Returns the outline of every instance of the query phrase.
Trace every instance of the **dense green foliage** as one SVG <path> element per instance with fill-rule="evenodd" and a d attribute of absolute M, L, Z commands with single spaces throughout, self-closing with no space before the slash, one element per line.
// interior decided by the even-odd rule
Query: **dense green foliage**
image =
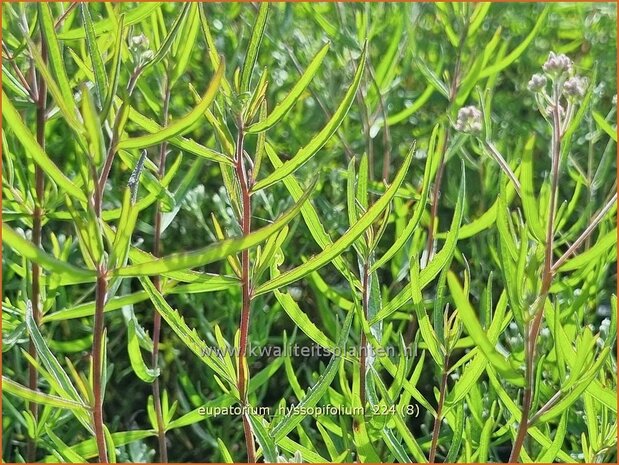
<path fill-rule="evenodd" d="M 2 213 L 3 461 L 159 461 L 428 462 L 612 462 L 617 460 L 616 271 L 616 4 L 550 4 L 186 3 L 2 3 Z"/>

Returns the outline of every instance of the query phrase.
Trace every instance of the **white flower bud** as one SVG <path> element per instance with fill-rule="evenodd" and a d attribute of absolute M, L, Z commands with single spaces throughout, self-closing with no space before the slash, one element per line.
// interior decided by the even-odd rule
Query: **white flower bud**
<path fill-rule="evenodd" d="M 483 127 L 482 114 L 480 110 L 473 106 L 469 106 L 460 108 L 454 128 L 461 132 L 476 135 L 481 134 Z"/>
<path fill-rule="evenodd" d="M 136 49 L 136 50 L 141 48 L 146 50 L 149 46 L 149 41 L 147 37 L 143 34 L 139 34 L 141 35 L 134 36 L 130 38 L 130 40 L 131 48 Z"/>
<path fill-rule="evenodd" d="M 568 79 L 564 84 L 563 89 L 565 93 L 568 97 L 578 98 L 582 98 L 586 94 L 587 83 L 586 79 L 579 76 L 575 76 Z"/>
<path fill-rule="evenodd" d="M 564 54 L 560 54 L 558 55 L 553 52 L 550 52 L 549 56 L 543 67 L 544 72 L 550 77 L 554 79 L 559 77 L 565 73 L 571 71 L 572 67 L 572 60 Z"/>
<path fill-rule="evenodd" d="M 531 78 L 529 82 L 527 87 L 529 91 L 536 93 L 541 92 L 545 89 L 547 83 L 547 79 L 544 75 L 540 74 L 534 74 Z"/>

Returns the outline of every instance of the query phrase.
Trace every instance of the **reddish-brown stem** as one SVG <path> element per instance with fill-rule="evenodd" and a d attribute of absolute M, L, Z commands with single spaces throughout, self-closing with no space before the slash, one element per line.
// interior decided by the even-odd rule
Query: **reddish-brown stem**
<path fill-rule="evenodd" d="M 100 463 L 108 463 L 103 417 L 103 404 L 102 385 L 104 381 L 102 378 L 102 362 L 103 356 L 102 351 L 104 332 L 104 310 L 107 294 L 107 280 L 105 268 L 99 265 L 96 286 L 96 303 L 92 354 L 93 372 L 93 392 L 94 396 L 93 417 L 95 436 L 98 452 L 98 459 Z"/>
<path fill-rule="evenodd" d="M 38 96 L 33 90 L 25 77 L 17 65 L 15 58 L 10 52 L 4 41 L 2 41 L 2 47 L 6 55 L 6 60 L 10 62 L 13 69 L 16 75 L 20 82 L 28 93 L 32 100 L 36 102 L 38 100 Z"/>
<path fill-rule="evenodd" d="M 128 99 L 132 94 L 143 68 L 138 67 L 131 75 L 127 88 L 127 97 L 123 102 L 116 114 L 113 126 L 111 139 L 107 151 L 103 167 L 95 186 L 95 211 L 100 217 L 102 206 L 103 193 L 117 150 L 117 145 L 121 130 L 121 124 L 124 124 L 123 120 L 126 108 L 128 104 Z"/>
<path fill-rule="evenodd" d="M 160 392 L 159 376 L 153 382 L 152 388 L 154 401 L 154 406 L 157 423 L 157 430 L 160 462 L 164 463 L 168 462 L 167 446 L 166 442 Z M 153 369 L 157 369 L 159 351 L 161 327 L 161 315 L 155 310 L 153 321 L 153 349 L 151 362 Z M 161 236 L 162 214 L 159 201 L 157 201 L 155 207 L 153 255 L 157 257 L 161 256 Z M 163 125 L 167 126 L 169 115 L 170 87 L 169 78 L 166 74 L 163 105 Z M 159 153 L 158 177 L 161 180 L 165 173 L 165 166 L 167 147 L 167 141 L 161 142 Z M 161 291 L 161 280 L 159 275 L 153 277 L 153 284 L 160 293 Z"/>
<path fill-rule="evenodd" d="M 69 6 L 60 17 L 56 21 L 53 28 L 57 29 L 60 27 L 65 20 L 68 15 L 79 3 L 77 2 L 72 2 Z"/>
<path fill-rule="evenodd" d="M 431 447 L 429 454 L 429 463 L 435 463 L 435 461 L 442 420 L 442 412 L 445 400 L 448 377 L 448 371 L 449 357 L 447 354 L 444 359 L 444 364 L 437 407 L 433 428 Z"/>
<path fill-rule="evenodd" d="M 242 305 L 240 323 L 240 334 L 238 368 L 238 382 L 237 386 L 242 406 L 247 406 L 247 390 L 248 378 L 246 358 L 250 318 L 251 300 L 251 282 L 249 249 L 241 251 L 241 273 L 242 295 Z M 238 125 L 238 132 L 236 144 L 235 165 L 235 173 L 240 186 L 241 194 L 241 225 L 243 237 L 251 234 L 251 187 L 244 160 L 244 131 L 243 122 L 239 118 Z M 243 413 L 243 421 L 248 463 L 255 463 L 255 444 L 252 430 L 248 415 Z"/>
<path fill-rule="evenodd" d="M 440 194 L 441 185 L 445 167 L 445 158 L 450 138 L 451 128 L 448 124 L 445 134 L 439 162 L 439 166 L 432 193 L 432 205 L 428 228 L 428 237 L 426 251 L 426 263 L 429 263 L 432 257 L 434 249 L 434 233 L 435 223 L 438 212 L 438 205 Z M 460 85 L 460 79 L 461 57 L 462 53 L 468 33 L 470 22 L 470 18 L 467 14 L 463 29 L 459 39 L 459 43 L 456 52 L 456 62 L 454 67 L 454 71 L 449 90 L 447 111 L 450 111 L 456 99 Z"/>
<path fill-rule="evenodd" d="M 553 269 L 553 244 L 555 231 L 554 226 L 558 189 L 560 156 L 561 148 L 560 91 L 559 85 L 556 81 L 553 86 L 551 155 L 552 158 L 551 175 L 551 186 L 545 245 L 545 254 L 540 293 L 534 305 L 533 319 L 527 327 L 525 337 L 525 386 L 523 394 L 523 406 L 521 418 L 508 462 L 513 463 L 517 461 L 526 438 L 529 426 L 529 417 L 532 404 L 534 385 L 534 375 L 533 377 L 536 345 L 543 318 L 545 302 L 548 296 L 554 274 Z"/>
<path fill-rule="evenodd" d="M 98 273 L 96 287 L 92 353 L 93 373 L 93 392 L 94 396 L 93 417 L 95 440 L 97 445 L 99 462 L 108 464 L 108 458 L 105 438 L 103 416 L 102 367 L 102 353 L 105 324 L 105 316 L 104 309 L 107 297 L 107 271 L 104 264 L 100 263 L 96 265 Z M 116 144 L 120 134 L 123 111 L 126 104 L 126 100 L 116 114 L 112 135 L 103 169 L 98 179 L 93 179 L 96 183 L 92 201 L 97 220 L 101 218 L 103 199 L 103 190 L 108 178 L 116 151 Z M 131 77 L 128 87 L 128 94 L 131 95 L 140 73 L 137 69 Z"/>
<path fill-rule="evenodd" d="M 32 241 L 37 248 L 41 248 L 43 210 L 42 206 L 44 199 L 44 174 L 42 169 L 36 164 L 35 169 L 35 187 L 36 197 L 33 215 Z M 44 149 L 45 145 L 45 130 L 46 120 L 45 116 L 47 92 L 45 80 L 39 74 L 37 87 L 38 89 L 36 113 L 36 138 L 39 145 Z M 40 267 L 38 263 L 33 262 L 31 267 L 32 273 L 31 301 L 35 323 L 39 327 L 42 314 L 40 298 Z M 38 387 L 38 374 L 35 366 L 31 363 L 28 368 L 29 374 L 28 378 L 29 388 L 36 391 Z M 27 461 L 33 463 L 36 459 L 36 442 L 34 438 L 29 438 L 27 446 Z M 36 422 L 38 418 L 38 405 L 34 402 L 29 402 L 29 409 Z M 47 61 L 47 48 L 42 36 L 41 41 L 41 55 L 44 61 Z M 36 361 L 37 355 L 32 338 L 29 345 L 29 355 Z"/>
<path fill-rule="evenodd" d="M 434 236 L 435 222 L 438 212 L 438 202 L 440 195 L 440 189 L 445 168 L 445 164 L 444 160 L 450 138 L 451 127 L 447 127 L 443 141 L 438 169 L 432 193 L 432 204 L 428 227 L 428 235 L 426 253 L 426 264 L 431 260 L 434 248 Z"/>

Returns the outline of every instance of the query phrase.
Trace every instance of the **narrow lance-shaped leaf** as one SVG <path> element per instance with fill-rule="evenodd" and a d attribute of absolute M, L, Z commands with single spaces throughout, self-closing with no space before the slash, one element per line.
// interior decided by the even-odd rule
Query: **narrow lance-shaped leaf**
<path fill-rule="evenodd" d="M 425 210 L 430 184 L 430 180 L 432 169 L 432 156 L 427 157 L 422 184 L 422 191 L 416 205 L 411 218 L 402 232 L 396 239 L 386 252 L 377 260 L 371 268 L 372 272 L 376 271 L 395 255 L 404 245 L 414 232 Z"/>
<path fill-rule="evenodd" d="M 464 214 L 466 177 L 463 163 L 461 166 L 461 181 L 460 190 L 452 222 L 443 247 L 434 257 L 426 267 L 419 273 L 418 285 L 421 291 L 440 273 L 452 258 L 455 252 L 457 244 L 460 225 Z M 409 283 L 385 306 L 371 322 L 373 324 L 385 318 L 390 315 L 412 298 L 411 284 Z"/>
<path fill-rule="evenodd" d="M 52 272 L 65 274 L 81 282 L 90 282 L 95 280 L 96 274 L 95 270 L 89 270 L 77 267 L 48 254 L 41 249 L 37 247 L 31 242 L 23 238 L 4 222 L 2 225 L 2 241 L 11 249 L 25 258 L 34 262 L 38 263 L 44 268 Z"/>
<path fill-rule="evenodd" d="M 235 386 L 236 380 L 229 374 L 222 358 L 214 351 L 210 351 L 206 343 L 200 338 L 195 329 L 190 329 L 185 322 L 177 310 L 172 309 L 161 294 L 155 287 L 150 278 L 143 277 L 139 277 L 140 283 L 149 296 L 155 308 L 160 314 L 185 345 L 201 359 L 203 363 L 228 382 L 231 387 Z"/>
<path fill-rule="evenodd" d="M 161 61 L 166 55 L 170 49 L 181 28 L 187 17 L 187 15 L 191 7 L 191 2 L 190 2 L 183 5 L 180 13 L 175 20 L 164 41 L 154 54 L 153 58 L 144 65 L 144 69 L 153 66 Z"/>
<path fill-rule="evenodd" d="M 323 249 L 332 244 L 331 238 L 324 228 L 316 211 L 311 203 L 305 203 L 301 209 L 301 214 L 312 236 L 318 245 Z M 332 263 L 347 281 L 359 283 L 349 270 L 345 261 L 341 256 L 333 257 Z M 301 187 L 293 176 L 288 176 L 283 179 L 283 183 L 293 198 L 297 200 L 301 197 L 303 192 Z M 265 147 L 267 155 L 275 168 L 282 166 L 282 163 L 277 154 L 268 142 Z"/>
<path fill-rule="evenodd" d="M 89 9 L 88 3 L 80 3 L 82 17 L 86 34 L 86 41 L 93 68 L 95 79 L 95 84 L 98 107 L 102 109 L 105 100 L 107 85 L 107 77 L 102 57 L 97 43 L 97 39 Z"/>
<path fill-rule="evenodd" d="M 520 175 L 522 196 L 522 203 L 527 225 L 530 231 L 539 242 L 543 242 L 545 235 L 543 228 L 541 224 L 535 196 L 533 181 L 533 152 L 535 144 L 535 136 L 533 135 L 528 140 L 523 151 L 523 156 Z"/>
<path fill-rule="evenodd" d="M 69 102 L 73 102 L 73 95 L 65 67 L 65 61 L 62 56 L 60 45 L 57 38 L 54 26 L 54 21 L 49 3 L 39 3 L 40 18 L 42 29 L 47 47 L 49 56 L 49 63 L 56 77 L 60 90 L 65 101 Z"/>
<path fill-rule="evenodd" d="M 138 337 L 136 333 L 136 322 L 133 317 L 127 322 L 128 336 L 128 352 L 131 365 L 136 375 L 143 381 L 147 383 L 153 382 L 159 374 L 159 368 L 157 367 L 151 369 L 147 367 L 142 357 Z"/>
<path fill-rule="evenodd" d="M 3 375 L 2 378 L 2 393 L 8 393 L 22 399 L 40 404 L 47 405 L 54 407 L 86 411 L 86 407 L 82 404 L 62 397 L 47 394 L 37 391 L 32 390 L 14 381 Z"/>
<path fill-rule="evenodd" d="M 331 359 L 325 370 L 317 381 L 307 393 L 305 397 L 297 404 L 298 408 L 312 409 L 321 399 L 335 377 L 342 362 L 342 358 L 338 355 L 334 355 Z M 284 417 L 278 424 L 274 425 L 271 431 L 272 436 L 278 441 L 287 436 L 289 432 L 293 430 L 295 426 L 302 422 L 305 416 L 300 415 L 292 415 Z M 348 337 L 354 312 L 349 312 L 345 320 L 342 325 L 342 329 L 337 341 L 339 350 L 344 348 Z"/>
<path fill-rule="evenodd" d="M 10 100 L 3 90 L 2 95 L 2 113 L 3 119 L 15 134 L 17 138 L 37 164 L 41 167 L 43 171 L 70 195 L 83 202 L 87 202 L 85 194 L 70 180 L 65 175 L 53 162 L 38 143 L 30 131 L 26 126 Z"/>
<path fill-rule="evenodd" d="M 138 23 L 154 12 L 163 2 L 148 2 L 127 10 L 126 17 L 126 26 Z M 116 25 L 115 20 L 111 18 L 107 18 L 93 24 L 94 34 L 97 36 L 115 29 Z M 82 39 L 86 37 L 86 30 L 82 27 L 77 27 L 77 28 L 58 34 L 59 39 L 64 40 Z"/>
<path fill-rule="evenodd" d="M 308 199 L 314 188 L 315 184 L 310 187 L 293 207 L 283 214 L 274 222 L 244 237 L 224 240 L 194 251 L 172 254 L 162 258 L 117 269 L 111 273 L 115 276 L 147 276 L 161 274 L 172 271 L 187 269 L 202 266 L 225 258 L 262 242 L 285 226 L 296 216 L 304 202 Z"/>
<path fill-rule="evenodd" d="M 278 461 L 277 448 L 274 440 L 262 423 L 262 418 L 261 418 L 251 412 L 247 414 L 254 434 L 261 448 L 265 463 L 275 463 Z"/>
<path fill-rule="evenodd" d="M 515 371 L 506 358 L 499 354 L 487 337 L 477 318 L 475 312 L 469 302 L 455 274 L 450 272 L 447 277 L 449 288 L 453 297 L 456 306 L 461 315 L 461 319 L 469 334 L 475 341 L 479 348 L 493 366 L 508 380 L 517 385 L 523 385 L 523 378 Z"/>
<path fill-rule="evenodd" d="M 223 59 L 201 100 L 196 107 L 185 116 L 156 132 L 152 134 L 121 140 L 118 145 L 118 149 L 134 149 L 143 148 L 158 144 L 163 141 L 181 134 L 201 118 L 208 107 L 209 107 L 216 95 L 223 75 L 225 65 Z"/>
<path fill-rule="evenodd" d="M 105 120 L 111 108 L 112 103 L 116 94 L 121 70 L 122 56 L 122 49 L 124 37 L 125 14 L 121 14 L 118 23 L 113 52 L 113 58 L 109 76 L 110 83 L 108 87 L 104 104 L 100 116 L 100 120 Z"/>
<path fill-rule="evenodd" d="M 295 171 L 310 159 L 314 154 L 318 152 L 339 127 L 347 113 L 358 90 L 365 66 L 365 60 L 367 49 L 367 42 L 362 52 L 356 72 L 352 83 L 345 95 L 339 106 L 325 127 L 316 135 L 312 139 L 308 144 L 300 149 L 293 158 L 284 163 L 283 165 L 265 178 L 257 182 L 252 189 L 254 192 L 265 188 L 275 183 Z"/>
<path fill-rule="evenodd" d="M 496 63 L 483 70 L 479 76 L 479 79 L 481 79 L 494 75 L 510 65 L 520 57 L 533 40 L 543 25 L 550 11 L 550 7 L 546 7 L 539 16 L 535 25 L 527 37 L 511 52 L 505 57 L 500 60 Z"/>
<path fill-rule="evenodd" d="M 302 93 L 307 87 L 320 67 L 321 64 L 329 49 L 329 42 L 321 48 L 312 60 L 303 74 L 283 100 L 275 106 L 265 119 L 252 125 L 247 128 L 247 133 L 256 133 L 264 131 L 270 128 L 280 121 L 298 100 Z"/>
<path fill-rule="evenodd" d="M 287 285 L 320 268 L 328 263 L 341 254 L 360 236 L 369 228 L 389 204 L 397 192 L 405 177 L 413 157 L 414 151 L 414 145 L 413 145 L 394 180 L 393 184 L 386 190 L 384 195 L 372 205 L 364 215 L 335 242 L 325 247 L 323 251 L 303 264 L 277 277 L 255 289 L 254 296 L 260 295 Z"/>
<path fill-rule="evenodd" d="M 269 6 L 269 2 L 260 2 L 259 10 L 253 28 L 247 53 L 246 53 L 241 75 L 241 91 L 244 92 L 249 90 L 251 78 L 251 74 L 256 61 L 259 49 L 261 44 L 268 15 Z"/>

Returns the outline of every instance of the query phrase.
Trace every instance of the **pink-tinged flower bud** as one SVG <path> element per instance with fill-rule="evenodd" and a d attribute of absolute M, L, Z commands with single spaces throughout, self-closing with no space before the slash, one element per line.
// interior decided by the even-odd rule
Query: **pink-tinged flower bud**
<path fill-rule="evenodd" d="M 564 84 L 563 88 L 564 92 L 568 97 L 577 98 L 581 98 L 586 94 L 587 83 L 586 79 L 579 76 L 575 76 L 568 79 Z"/>
<path fill-rule="evenodd" d="M 527 87 L 529 91 L 536 93 L 542 92 L 545 88 L 547 84 L 547 79 L 544 75 L 540 74 L 534 74 L 531 78 L 529 82 Z"/>
<path fill-rule="evenodd" d="M 572 60 L 564 54 L 560 54 L 558 55 L 553 52 L 550 52 L 549 56 L 543 67 L 544 72 L 550 77 L 554 79 L 572 70 Z"/>
<path fill-rule="evenodd" d="M 473 106 L 462 107 L 459 111 L 456 122 L 454 126 L 456 130 L 465 133 L 476 135 L 481 134 L 483 128 L 482 115 L 480 110 Z"/>

